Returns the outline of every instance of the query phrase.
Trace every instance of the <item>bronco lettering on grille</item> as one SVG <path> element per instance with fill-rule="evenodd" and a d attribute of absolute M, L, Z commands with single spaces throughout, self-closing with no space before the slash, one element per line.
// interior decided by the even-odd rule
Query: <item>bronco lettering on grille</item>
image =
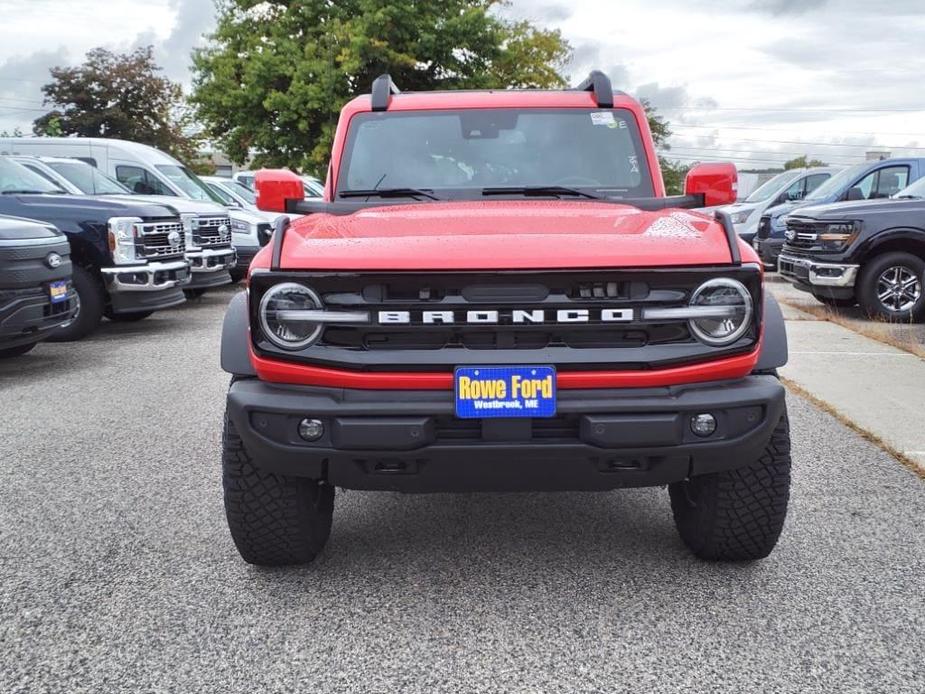
<path fill-rule="evenodd" d="M 594 321 L 606 323 L 618 323 L 633 322 L 636 312 L 631 308 L 609 309 L 563 309 L 547 311 L 542 309 L 530 310 L 517 309 L 507 310 L 431 311 L 379 311 L 377 319 L 380 325 L 439 324 L 501 324 L 588 323 Z"/>

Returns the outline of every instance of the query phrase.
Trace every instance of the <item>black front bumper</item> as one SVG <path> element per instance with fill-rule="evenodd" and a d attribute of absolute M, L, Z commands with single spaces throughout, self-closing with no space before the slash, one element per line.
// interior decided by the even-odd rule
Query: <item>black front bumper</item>
<path fill-rule="evenodd" d="M 771 237 L 765 238 L 756 238 L 753 240 L 752 244 L 763 263 L 768 267 L 774 270 L 777 270 L 778 258 L 784 246 L 785 240 Z"/>
<path fill-rule="evenodd" d="M 54 330 L 68 323 L 72 320 L 77 308 L 76 292 L 69 286 L 66 301 L 53 304 L 45 287 L 11 290 L 0 290 L 0 347 L 7 348 L 37 342 L 47 337 Z"/>
<path fill-rule="evenodd" d="M 278 473 L 322 479 L 343 488 L 416 492 L 459 491 L 602 490 L 624 487 L 655 486 L 750 464 L 761 454 L 785 409 L 784 389 L 773 376 L 752 376 L 733 382 L 650 389 L 559 391 L 556 419 L 526 419 L 463 420 L 455 417 L 453 393 L 441 391 L 365 391 L 268 384 L 252 378 L 235 381 L 228 392 L 227 412 L 256 466 Z M 688 426 L 692 414 L 712 413 L 718 421 L 717 431 L 709 438 L 698 438 Z M 298 425 L 302 418 L 322 419 L 326 431 L 317 442 L 307 443 L 298 436 Z"/>

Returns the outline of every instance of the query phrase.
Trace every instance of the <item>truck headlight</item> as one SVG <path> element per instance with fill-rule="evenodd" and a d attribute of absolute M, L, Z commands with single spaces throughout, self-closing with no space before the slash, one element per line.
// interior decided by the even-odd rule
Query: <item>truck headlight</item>
<path fill-rule="evenodd" d="M 243 220 L 231 218 L 231 228 L 233 233 L 250 234 L 252 229 L 252 225 L 248 222 Z"/>
<path fill-rule="evenodd" d="M 137 243 L 139 234 L 138 225 L 142 224 L 143 220 L 137 217 L 113 217 L 108 220 L 108 245 L 113 258 L 113 262 L 118 265 L 126 265 L 138 262 L 137 249 Z"/>
<path fill-rule="evenodd" d="M 186 213 L 180 215 L 184 233 L 185 246 L 187 251 L 194 250 L 198 250 L 199 246 L 195 241 L 195 235 L 199 227 L 199 218 L 197 214 L 190 213 Z"/>
<path fill-rule="evenodd" d="M 731 216 L 731 220 L 733 224 L 742 224 L 746 223 L 751 216 L 755 211 L 754 208 L 749 210 L 744 210 L 735 212 Z"/>
<path fill-rule="evenodd" d="M 690 331 L 703 343 L 713 346 L 724 346 L 734 343 L 748 330 L 753 314 L 753 303 L 751 295 L 745 286 L 739 281 L 728 278 L 715 278 L 705 282 L 691 295 L 690 308 L 702 307 L 709 316 L 689 320 Z"/>
<path fill-rule="evenodd" d="M 308 346 L 318 339 L 322 330 L 321 325 L 303 320 L 287 320 L 284 311 L 303 311 L 320 310 L 324 307 L 316 292 L 300 284 L 288 282 L 276 285 L 269 289 L 261 299 L 259 307 L 259 320 L 264 335 L 277 346 L 287 350 L 298 350 Z"/>
<path fill-rule="evenodd" d="M 817 235 L 817 240 L 822 249 L 836 251 L 844 249 L 856 240 L 861 230 L 861 222 L 857 221 L 833 223 L 825 225 L 824 229 Z"/>

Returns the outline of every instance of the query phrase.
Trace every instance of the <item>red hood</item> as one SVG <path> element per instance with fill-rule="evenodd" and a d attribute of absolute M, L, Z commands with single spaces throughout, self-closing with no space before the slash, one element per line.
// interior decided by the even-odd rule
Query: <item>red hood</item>
<path fill-rule="evenodd" d="M 722 226 L 705 215 L 677 209 L 646 213 L 633 207 L 606 203 L 547 201 L 491 201 L 487 202 L 429 203 L 371 208 L 345 216 L 313 215 L 294 222 L 286 234 L 280 269 L 355 270 L 443 270 L 566 269 L 612 267 L 654 267 L 726 264 L 732 259 Z"/>

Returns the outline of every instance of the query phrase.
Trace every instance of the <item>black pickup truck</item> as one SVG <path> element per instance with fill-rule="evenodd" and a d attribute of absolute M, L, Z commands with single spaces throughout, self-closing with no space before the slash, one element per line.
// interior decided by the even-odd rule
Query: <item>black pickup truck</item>
<path fill-rule="evenodd" d="M 79 311 L 69 324 L 52 332 L 50 341 L 67 341 L 80 339 L 95 330 L 104 315 L 114 321 L 135 321 L 146 317 L 156 310 L 174 306 L 185 301 L 183 290 L 190 281 L 190 264 L 185 257 L 184 225 L 178 212 L 170 206 L 145 201 L 68 195 L 54 184 L 6 157 L 0 157 L 0 214 L 36 219 L 54 225 L 66 236 L 70 248 L 73 287 L 78 297 Z"/>
<path fill-rule="evenodd" d="M 68 241 L 62 233 L 50 225 L 30 220 L 11 217 L 0 217 L 0 359 L 27 353 L 40 341 L 47 338 L 53 331 L 70 322 L 76 313 L 77 301 L 71 282 L 71 266 Z"/>
<path fill-rule="evenodd" d="M 864 201 L 809 207 L 791 214 L 787 219 L 786 241 L 779 259 L 779 273 L 800 289 L 810 292 L 821 302 L 835 306 L 852 306 L 857 303 L 870 316 L 889 321 L 904 322 L 925 320 L 925 178 L 921 178 L 892 199 Z"/>

